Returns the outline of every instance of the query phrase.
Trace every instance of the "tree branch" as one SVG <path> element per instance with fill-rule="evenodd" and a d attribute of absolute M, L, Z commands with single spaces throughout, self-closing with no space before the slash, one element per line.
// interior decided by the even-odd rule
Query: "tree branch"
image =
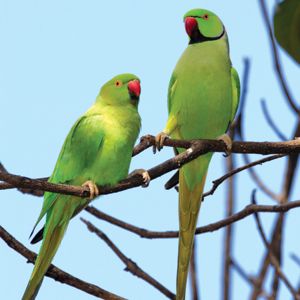
<path fill-rule="evenodd" d="M 97 286 L 90 283 L 86 282 L 71 275 L 58 268 L 52 264 L 51 264 L 45 276 L 49 277 L 59 282 L 67 284 L 83 291 L 87 293 L 102 299 L 113 300 L 126 300 L 121 297 L 107 291 Z M 30 263 L 34 263 L 37 256 L 34 252 L 31 251 L 18 241 L 11 235 L 0 225 L 0 238 L 5 241 L 8 246 L 20 254 L 27 259 Z"/>
<path fill-rule="evenodd" d="M 189 141 L 168 139 L 164 141 L 165 146 L 186 148 L 187 150 L 172 158 L 148 170 L 150 176 L 152 180 L 157 178 L 168 172 L 179 168 L 199 156 L 208 152 L 223 152 L 226 150 L 226 146 L 223 141 L 215 140 L 195 140 Z M 0 171 L 0 180 L 4 181 L 15 187 L 43 191 L 59 193 L 87 198 L 89 196 L 89 192 L 88 188 L 63 184 L 56 184 L 38 179 L 32 179 Z M 292 141 L 280 142 L 233 142 L 232 151 L 234 153 L 248 153 L 263 154 L 280 153 L 285 154 L 300 153 L 300 140 L 290 140 Z M 100 194 L 107 194 L 119 192 L 125 190 L 142 185 L 143 183 L 143 178 L 139 174 L 122 181 L 114 187 L 105 186 L 100 188 Z M 148 148 L 156 142 L 153 136 L 147 136 L 144 141 Z"/>
<path fill-rule="evenodd" d="M 283 133 L 280 130 L 276 124 L 273 120 L 268 110 L 266 102 L 263 98 L 261 101 L 261 105 L 263 113 L 267 122 L 273 130 L 280 140 L 285 141 L 283 140 L 287 140 L 287 139 Z"/>
<path fill-rule="evenodd" d="M 106 243 L 119 258 L 126 266 L 125 271 L 129 271 L 129 272 L 147 282 L 158 290 L 170 299 L 174 299 L 175 300 L 175 295 L 165 287 L 152 277 L 141 269 L 136 263 L 124 255 L 114 243 L 108 238 L 106 234 L 105 234 L 90 222 L 82 218 L 80 218 L 83 223 L 86 224 L 87 227 L 90 232 L 94 233 Z"/>
<path fill-rule="evenodd" d="M 278 52 L 277 47 L 273 33 L 266 5 L 265 0 L 259 0 L 259 5 L 260 3 L 261 10 L 265 24 L 268 34 L 270 43 L 272 50 L 273 61 L 277 76 L 281 87 L 286 99 L 292 110 L 294 112 L 298 115 L 300 114 L 300 111 L 291 95 L 291 93 L 288 87 L 284 77 Z"/>
<path fill-rule="evenodd" d="M 253 276 L 247 274 L 243 268 L 242 268 L 240 264 L 236 263 L 238 262 L 232 258 L 231 259 L 231 263 L 232 267 L 240 276 L 242 278 L 251 285 L 255 285 L 256 284 L 255 279 Z"/>
<path fill-rule="evenodd" d="M 211 189 L 203 194 L 203 198 L 213 194 L 220 184 L 230 177 L 240 172 L 253 167 L 257 165 L 260 165 L 266 162 L 268 162 L 286 156 L 285 154 L 278 154 L 270 156 L 269 156 L 265 158 L 249 163 L 241 167 L 235 169 L 227 173 L 221 177 L 213 181 L 213 185 Z"/>
<path fill-rule="evenodd" d="M 279 277 L 280 277 L 285 284 L 288 289 L 294 297 L 295 300 L 299 300 L 300 299 L 300 295 L 298 295 L 296 291 L 291 284 L 285 275 L 282 271 L 280 264 L 276 257 L 273 253 L 272 247 L 271 246 L 267 240 L 266 236 L 263 229 L 258 212 L 254 213 L 255 220 L 257 224 L 258 230 L 262 239 L 263 242 L 268 251 L 268 256 L 269 254 L 270 261 Z M 252 194 L 252 203 L 256 205 L 255 193 L 255 189 Z"/>
<path fill-rule="evenodd" d="M 189 269 L 190 276 L 191 294 L 192 295 L 191 299 L 195 300 L 199 300 L 200 299 L 199 294 L 198 280 L 197 260 L 197 239 L 195 238 L 194 240 L 193 249 L 190 262 L 190 271 Z"/>
<path fill-rule="evenodd" d="M 278 199 L 280 203 L 287 203 L 295 177 L 294 175 L 295 173 L 299 158 L 299 155 L 290 155 L 287 162 L 285 173 L 283 186 L 281 194 Z M 275 255 L 276 253 L 279 263 L 281 260 L 281 250 L 282 246 L 281 244 L 282 238 L 284 219 L 284 215 L 280 214 L 276 220 L 272 234 L 271 246 Z M 257 299 L 264 282 L 270 262 L 268 254 L 266 252 L 262 260 L 262 265 L 258 277 L 257 281 L 258 283 L 252 293 L 251 300 L 255 300 Z M 277 275 L 276 273 L 273 282 L 273 294 L 278 288 L 278 282 Z M 300 136 L 300 121 L 299 121 L 292 135 L 295 136 Z"/>
<path fill-rule="evenodd" d="M 229 225 L 240 220 L 249 216 L 256 212 L 277 213 L 284 213 L 290 210 L 295 208 L 300 207 L 300 200 L 290 202 L 280 205 L 258 205 L 250 204 L 240 211 L 232 215 L 217 222 L 213 223 L 200 227 L 196 228 L 196 234 L 203 234 L 208 232 L 212 232 Z M 178 231 L 152 231 L 142 228 L 133 225 L 117 219 L 102 212 L 98 210 L 94 206 L 90 206 L 86 208 L 86 212 L 87 211 L 96 217 L 100 219 L 108 222 L 121 228 L 131 232 L 143 238 L 151 239 L 174 238 L 178 238 Z"/>

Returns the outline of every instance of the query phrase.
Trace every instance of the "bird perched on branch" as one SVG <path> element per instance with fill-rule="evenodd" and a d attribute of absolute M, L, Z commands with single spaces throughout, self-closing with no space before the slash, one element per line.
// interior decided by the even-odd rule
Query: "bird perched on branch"
<path fill-rule="evenodd" d="M 22 299 L 27 300 L 35 299 L 45 274 L 60 244 L 71 218 L 77 214 L 89 204 L 93 199 L 99 195 L 99 186 L 106 185 L 113 185 L 127 176 L 131 159 L 133 147 L 139 133 L 141 121 L 138 111 L 139 96 L 141 91 L 139 78 L 132 74 L 123 74 L 115 77 L 106 83 L 101 89 L 94 104 L 83 116 L 79 118 L 70 131 L 65 141 L 59 156 L 54 171 L 48 182 L 87 186 L 90 191 L 90 198 L 86 199 L 78 197 L 46 192 L 42 209 L 34 228 L 46 214 L 46 222 L 44 227 L 33 239 L 33 243 L 43 240 L 32 274 Z M 144 182 L 148 183 L 150 179 L 147 172 L 143 172 Z"/>
<path fill-rule="evenodd" d="M 224 26 L 218 16 L 208 10 L 200 9 L 192 9 L 184 15 L 185 28 L 189 38 L 189 44 L 176 65 L 170 80 L 168 94 L 168 106 L 169 116 L 165 129 L 155 137 L 158 150 L 162 148 L 164 140 L 169 136 L 175 139 L 222 139 L 228 146 L 228 152 L 231 147 L 231 139 L 225 133 L 233 120 L 238 107 L 240 88 L 238 73 L 231 65 L 227 35 Z M 183 166 L 179 172 L 179 219 L 180 227 L 177 274 L 177 285 L 176 300 L 185 300 L 185 294 L 189 263 L 192 250 L 195 230 L 206 176 L 212 153 L 208 153 Z M 181 153 L 185 149 L 177 149 Z"/>

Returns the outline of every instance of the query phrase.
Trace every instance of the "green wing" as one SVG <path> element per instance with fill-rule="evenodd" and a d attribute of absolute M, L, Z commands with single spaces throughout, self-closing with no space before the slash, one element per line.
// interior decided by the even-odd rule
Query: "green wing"
<path fill-rule="evenodd" d="M 232 113 L 230 122 L 232 122 L 233 121 L 237 111 L 240 99 L 240 83 L 239 76 L 235 68 L 232 67 L 231 69 L 232 87 Z"/>
<path fill-rule="evenodd" d="M 67 137 L 64 144 L 52 175 L 48 181 L 58 183 L 64 183 L 71 182 L 75 178 L 81 175 L 84 171 L 90 167 L 91 163 L 93 163 L 101 147 L 104 135 L 104 132 L 102 124 L 102 119 L 101 115 L 93 115 L 89 116 L 83 116 L 75 123 Z"/>
<path fill-rule="evenodd" d="M 170 80 L 169 84 L 168 93 L 168 112 L 170 113 L 172 109 L 172 101 L 170 100 L 174 99 L 174 94 L 176 87 L 177 83 L 177 79 L 174 73 L 173 73 Z"/>
<path fill-rule="evenodd" d="M 99 152 L 104 138 L 104 129 L 102 125 L 102 116 L 98 114 L 96 115 L 82 116 L 74 125 L 71 129 L 65 141 L 59 156 L 53 173 L 48 182 L 57 183 L 72 183 L 76 178 L 81 176 L 89 167 L 93 162 Z M 53 204 L 60 194 L 46 192 L 42 209 L 37 221 L 34 226 L 32 233 L 37 225 Z"/>

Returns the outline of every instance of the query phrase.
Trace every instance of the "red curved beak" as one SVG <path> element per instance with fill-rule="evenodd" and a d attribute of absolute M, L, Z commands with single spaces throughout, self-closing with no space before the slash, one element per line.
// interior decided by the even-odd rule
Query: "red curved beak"
<path fill-rule="evenodd" d="M 196 19 L 192 17 L 186 17 L 185 20 L 185 27 L 187 34 L 191 37 L 193 32 L 196 27 L 197 29 L 198 24 Z"/>
<path fill-rule="evenodd" d="M 133 80 L 128 83 L 128 89 L 130 94 L 138 98 L 139 97 L 141 92 L 141 88 L 139 80 Z"/>

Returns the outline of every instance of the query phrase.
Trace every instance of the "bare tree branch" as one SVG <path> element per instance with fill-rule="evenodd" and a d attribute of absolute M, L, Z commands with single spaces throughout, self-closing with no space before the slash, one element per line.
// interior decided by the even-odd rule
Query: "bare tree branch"
<path fill-rule="evenodd" d="M 233 229 L 232 224 L 225 228 L 223 256 L 224 261 L 223 262 L 223 300 L 230 300 L 231 296 L 231 281 L 232 275 L 231 262 L 232 244 L 233 244 L 232 233 Z M 226 213 L 226 217 L 232 216 L 234 209 L 234 178 L 231 176 L 227 182 Z M 226 163 L 226 167 L 227 173 L 233 172 L 235 163 L 232 155 L 227 158 Z M 234 138 L 235 127 L 232 127 L 229 132 L 231 138 Z"/>
<path fill-rule="evenodd" d="M 272 49 L 271 54 L 272 52 L 273 61 L 276 72 L 275 72 L 278 78 L 281 87 L 286 99 L 292 110 L 294 112 L 298 115 L 300 114 L 300 111 L 291 95 L 291 93 L 285 80 L 278 52 L 277 47 L 273 33 L 270 20 L 267 9 L 266 5 L 265 0 L 259 0 L 260 5 L 263 18 L 267 30 L 270 43 Z"/>
<path fill-rule="evenodd" d="M 203 194 L 203 198 L 213 194 L 220 184 L 224 182 L 225 180 L 238 173 L 253 167 L 257 165 L 260 165 L 266 162 L 268 162 L 285 156 L 287 155 L 281 154 L 277 154 L 275 155 L 269 156 L 265 158 L 249 163 L 241 167 L 235 169 L 227 173 L 221 177 L 213 181 L 213 185 L 211 189 Z"/>
<path fill-rule="evenodd" d="M 203 194 L 203 198 L 204 198 L 210 195 L 213 195 L 217 188 L 226 180 L 236 174 L 243 171 L 253 167 L 257 165 L 261 165 L 266 162 L 267 162 L 287 156 L 284 154 L 274 154 L 276 155 L 269 156 L 265 158 L 261 159 L 255 161 L 250 163 L 250 162 L 243 166 L 235 169 L 225 174 L 212 182 L 213 184 L 211 188 L 211 189 L 204 193 Z M 177 185 L 179 180 L 174 178 L 179 176 L 176 172 L 165 185 L 165 189 L 170 189 Z"/>
<path fill-rule="evenodd" d="M 300 295 L 298 295 L 296 291 L 291 284 L 285 275 L 282 271 L 279 263 L 276 257 L 273 253 L 272 247 L 271 246 L 267 240 L 266 236 L 263 230 L 262 224 L 259 217 L 258 212 L 254 212 L 254 216 L 257 224 L 258 230 L 265 246 L 268 250 L 270 261 L 274 268 L 275 268 L 276 272 L 285 284 L 286 286 L 294 297 L 295 300 L 299 300 L 300 299 Z M 255 189 L 252 194 L 252 203 L 256 205 L 255 193 Z M 274 294 L 273 297 L 275 296 L 276 297 Z"/>
<path fill-rule="evenodd" d="M 266 102 L 263 98 L 261 101 L 262 110 L 264 115 L 267 122 L 273 130 L 276 135 L 277 135 L 279 139 L 283 141 L 287 139 L 283 133 L 280 130 L 276 124 L 273 120 L 268 110 Z"/>
<path fill-rule="evenodd" d="M 89 294 L 97 297 L 102 299 L 113 300 L 126 300 L 123 298 L 107 291 L 97 286 L 90 283 L 86 282 L 71 275 L 58 268 L 52 264 L 51 264 L 45 276 L 49 277 L 59 282 L 67 284 L 83 291 Z M 20 254 L 27 259 L 29 263 L 34 263 L 37 256 L 35 253 L 31 251 L 18 241 L 11 235 L 0 225 L 0 238 L 11 248 Z"/>
<path fill-rule="evenodd" d="M 198 275 L 197 268 L 197 240 L 195 237 L 194 241 L 192 254 L 190 264 L 190 271 L 189 269 L 190 275 L 191 292 L 192 298 L 194 300 L 198 300 L 200 299 L 199 294 L 198 282 L 197 273 Z"/>
<path fill-rule="evenodd" d="M 276 201 L 276 202 L 280 202 L 280 197 L 268 188 L 260 178 L 253 168 L 249 168 L 248 171 L 253 180 L 262 191 L 272 199 Z M 246 154 L 242 156 L 246 164 L 250 164 L 250 160 L 248 155 Z M 239 134 L 242 140 L 243 139 L 244 139 L 242 128 L 241 124 L 240 127 Z"/>
<path fill-rule="evenodd" d="M 152 277 L 144 271 L 133 261 L 124 255 L 114 243 L 108 238 L 106 234 L 105 234 L 90 222 L 82 218 L 80 218 L 82 222 L 86 224 L 87 227 L 90 232 L 94 233 L 106 243 L 119 258 L 126 266 L 125 271 L 129 271 L 129 272 L 147 282 L 158 290 L 170 299 L 175 299 L 175 295 L 165 287 Z"/>
<path fill-rule="evenodd" d="M 238 115 L 233 126 L 235 126 L 237 133 L 240 137 L 243 141 L 244 139 L 243 126 L 243 121 L 244 111 L 246 103 L 248 89 L 249 77 L 250 69 L 251 63 L 250 65 L 250 61 L 248 58 L 244 60 L 244 71 L 243 75 L 241 99 L 240 102 Z M 257 173 L 253 169 L 249 169 L 249 171 L 250 175 L 255 183 L 259 186 L 262 191 L 270 197 L 278 202 L 279 202 L 279 197 L 268 188 L 262 181 L 259 177 Z M 243 158 L 246 164 L 249 164 L 250 162 L 248 155 L 244 154 Z"/>
<path fill-rule="evenodd" d="M 210 152 L 223 152 L 226 150 L 226 146 L 223 141 L 215 140 L 196 140 L 188 141 L 167 139 L 164 144 L 167 146 L 187 148 L 187 150 L 172 158 L 148 170 L 150 176 L 152 180 L 161 176 L 166 173 L 181 167 L 183 165 L 203 154 Z M 0 174 L 0 180 L 7 182 L 16 187 L 21 188 L 67 194 L 86 198 L 89 197 L 89 192 L 88 188 L 63 184 L 56 184 L 44 181 L 44 180 L 33 179 L 8 173 L 2 171 Z M 290 140 L 292 141 L 280 142 L 233 142 L 232 151 L 234 153 L 249 153 L 262 154 L 281 153 L 285 154 L 298 153 L 300 152 L 300 140 Z M 122 181 L 114 187 L 105 186 L 100 188 L 100 194 L 106 194 L 113 193 L 139 186 L 143 184 L 143 180 L 142 176 L 136 175 Z M 148 136 L 147 139 L 152 145 L 156 142 L 153 136 Z"/>
<path fill-rule="evenodd" d="M 243 269 L 240 264 L 238 264 L 236 260 L 232 258 L 231 259 L 231 263 L 232 267 L 241 277 L 242 278 L 251 285 L 255 285 L 256 284 L 255 279 L 253 276 L 246 274 L 246 273 Z"/>
<path fill-rule="evenodd" d="M 247 217 L 255 212 L 278 213 L 284 213 L 290 210 L 295 208 L 300 207 L 300 200 L 290 202 L 280 205 L 255 205 L 251 204 L 245 207 L 245 208 L 229 217 L 223 219 L 217 222 L 213 223 L 200 227 L 196 228 L 196 234 L 203 234 L 208 232 L 212 232 L 229 225 L 242 219 Z M 178 238 L 178 231 L 152 231 L 138 227 L 117 219 L 102 212 L 101 212 L 94 207 L 90 206 L 85 209 L 96 217 L 100 219 L 108 222 L 121 228 L 131 232 L 138 235 L 143 238 L 152 239 Z"/>
<path fill-rule="evenodd" d="M 292 253 L 290 256 L 293 261 L 300 267 L 300 259 L 296 254 Z"/>
<path fill-rule="evenodd" d="M 290 155 L 288 159 L 287 164 L 285 171 L 284 181 L 281 194 L 279 198 L 279 203 L 287 203 L 291 190 L 294 179 L 295 181 L 295 176 L 294 176 L 299 159 L 299 155 Z M 284 219 L 284 215 L 280 214 L 275 222 L 274 228 L 272 232 L 272 236 L 271 245 L 274 254 L 279 262 L 281 262 L 282 238 Z M 257 280 L 258 283 L 254 289 L 252 293 L 251 300 L 255 300 L 257 299 L 264 282 L 270 264 L 270 260 L 267 251 L 262 260 L 262 265 L 259 271 L 259 274 Z M 278 276 L 275 272 L 273 283 L 273 294 L 275 294 L 278 289 Z M 299 120 L 295 130 L 293 133 L 293 136 L 300 136 L 300 122 Z"/>
<path fill-rule="evenodd" d="M 292 253 L 291 254 L 290 256 L 291 258 L 298 266 L 299 268 L 300 266 L 300 259 L 296 254 Z M 300 293 L 300 282 L 298 282 L 298 286 L 297 291 L 299 295 Z"/>

